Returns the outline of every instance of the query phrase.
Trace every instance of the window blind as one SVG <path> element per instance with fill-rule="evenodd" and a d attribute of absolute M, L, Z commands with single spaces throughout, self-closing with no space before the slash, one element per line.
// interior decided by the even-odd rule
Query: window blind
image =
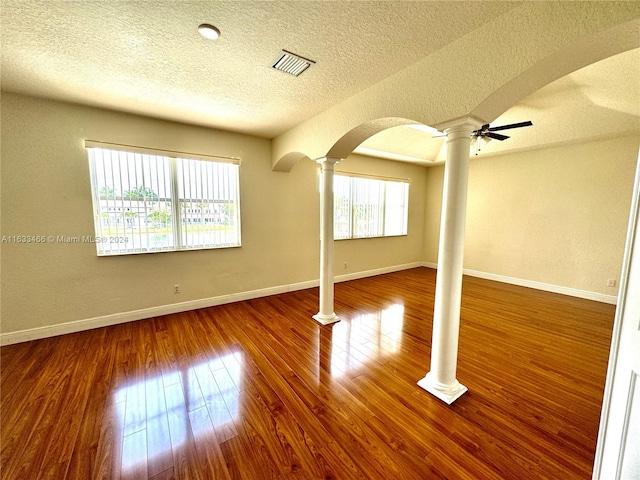
<path fill-rule="evenodd" d="M 240 246 L 239 159 L 218 160 L 224 157 L 201 156 L 197 158 L 184 158 L 172 152 L 118 145 L 117 149 L 103 148 L 107 144 L 87 141 L 92 186 L 96 248 L 99 255 L 111 255 Z"/>
<path fill-rule="evenodd" d="M 334 239 L 364 238 L 403 235 L 407 235 L 408 199 L 409 182 L 405 180 L 389 180 L 368 176 L 359 177 L 354 174 L 343 175 L 337 173 L 334 178 Z"/>

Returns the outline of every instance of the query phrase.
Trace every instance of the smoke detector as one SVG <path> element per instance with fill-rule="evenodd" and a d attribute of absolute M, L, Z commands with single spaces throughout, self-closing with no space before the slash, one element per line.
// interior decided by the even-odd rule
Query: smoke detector
<path fill-rule="evenodd" d="M 282 50 L 278 55 L 272 64 L 272 68 L 276 69 L 295 76 L 298 76 L 313 64 L 315 64 L 315 61 L 302 57 L 286 50 Z"/>

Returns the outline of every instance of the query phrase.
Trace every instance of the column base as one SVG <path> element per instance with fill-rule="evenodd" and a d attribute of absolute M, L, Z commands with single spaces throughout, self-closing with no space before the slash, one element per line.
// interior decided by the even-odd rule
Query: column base
<path fill-rule="evenodd" d="M 467 387 L 466 387 L 455 380 L 455 384 L 447 386 L 434 381 L 430 371 L 425 377 L 417 382 L 417 385 L 449 405 L 450 405 L 468 391 Z"/>
<path fill-rule="evenodd" d="M 338 322 L 341 319 L 334 313 L 333 313 L 329 315 L 324 315 L 319 313 L 317 314 L 312 316 L 312 318 L 316 320 L 319 324 L 326 325 Z"/>

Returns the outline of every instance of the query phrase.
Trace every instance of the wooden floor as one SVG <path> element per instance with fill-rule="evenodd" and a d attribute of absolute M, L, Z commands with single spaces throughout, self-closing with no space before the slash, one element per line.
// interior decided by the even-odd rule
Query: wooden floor
<path fill-rule="evenodd" d="M 336 285 L 336 311 L 343 320 L 332 326 L 320 326 L 310 317 L 317 312 L 317 288 L 4 347 L 1 351 L 1 474 L 3 479 L 94 479 L 98 478 L 209 479 L 243 478 L 490 479 L 590 479 L 614 312 L 614 306 L 465 277 L 459 351 L 458 378 L 470 391 L 449 407 L 415 385 L 429 369 L 435 273 L 432 269 L 420 268 Z"/>

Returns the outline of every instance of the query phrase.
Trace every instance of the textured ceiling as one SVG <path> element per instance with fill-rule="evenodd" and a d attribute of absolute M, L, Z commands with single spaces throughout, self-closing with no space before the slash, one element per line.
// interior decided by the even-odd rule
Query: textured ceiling
<path fill-rule="evenodd" d="M 307 1 L 250 2 L 158 1 L 60 1 L 2 0 L 2 86 L 5 90 L 109 108 L 258 135 L 272 138 L 466 34 L 516 5 L 508 2 L 329 2 Z M 270 65 L 282 48 L 318 62 L 298 78 L 271 69 Z M 197 33 L 197 26 L 206 22 L 217 26 L 222 34 L 217 42 L 206 41 Z"/>
<path fill-rule="evenodd" d="M 493 127 L 531 120 L 534 126 L 498 132 L 512 137 L 504 141 L 491 140 L 487 143 L 481 143 L 480 155 L 490 155 L 559 144 L 634 133 L 640 134 L 640 49 L 635 49 L 606 59 L 577 71 L 550 84 L 527 97 L 492 122 Z M 408 127 L 396 127 L 382 132 L 365 141 L 355 152 L 394 159 L 415 162 L 425 165 L 442 162 L 445 158 L 444 138 L 434 138 L 435 132 Z M 477 148 L 474 142 L 473 151 Z"/>
<path fill-rule="evenodd" d="M 394 1 L 278 2 L 132 1 L 1 0 L 1 77 L 3 90 L 74 102 L 272 138 L 282 133 L 458 39 L 517 6 L 520 2 L 434 1 L 412 2 Z M 511 132 L 512 138 L 504 142 L 493 141 L 482 148 L 486 154 L 640 130 L 640 50 L 615 56 L 557 81 L 523 100 L 494 122 L 493 126 L 531 119 L 535 126 Z M 427 165 L 442 159 L 442 140 L 432 138 L 434 132 L 399 126 L 369 139 L 362 147 L 394 154 L 395 158 L 420 159 Z M 282 48 L 317 62 L 298 78 L 274 70 L 269 67 Z M 216 43 L 204 39 L 197 33 L 197 25 L 206 22 L 216 25 L 223 33 Z M 469 55 L 483 54 L 481 49 Z"/>

